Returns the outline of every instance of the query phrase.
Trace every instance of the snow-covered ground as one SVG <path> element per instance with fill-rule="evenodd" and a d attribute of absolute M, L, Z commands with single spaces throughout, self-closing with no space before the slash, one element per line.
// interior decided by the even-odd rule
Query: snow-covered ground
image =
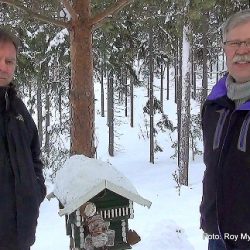
<path fill-rule="evenodd" d="M 111 163 L 129 179 L 136 188 L 140 195 L 151 201 L 152 205 L 150 209 L 134 204 L 135 214 L 134 219 L 129 221 L 130 228 L 136 231 L 141 237 L 141 241 L 132 248 L 136 250 L 207 250 L 207 239 L 204 239 L 202 232 L 199 228 L 199 205 L 201 200 L 202 184 L 202 179 L 204 168 L 201 156 L 196 157 L 194 162 L 190 162 L 189 187 L 181 187 L 180 196 L 173 175 L 177 169 L 176 160 L 169 157 L 174 154 L 174 150 L 170 147 L 172 143 L 168 132 L 161 133 L 157 140 L 165 151 L 155 154 L 155 164 L 149 164 L 149 143 L 148 139 L 144 139 L 146 132 L 145 124 L 142 109 L 146 102 L 145 92 L 141 90 L 135 90 L 135 124 L 134 128 L 130 128 L 129 123 L 129 118 L 120 117 L 121 114 L 117 115 L 119 122 L 115 127 L 118 134 L 115 139 L 116 146 L 115 157 L 108 156 L 107 148 L 108 146 L 108 132 L 106 124 L 106 117 L 100 117 L 100 105 L 98 101 L 96 104 L 96 121 L 97 155 L 100 160 Z M 69 249 L 69 240 L 65 232 L 64 218 L 58 215 L 58 202 L 53 198 L 51 201 L 46 200 L 41 204 L 40 214 L 37 231 L 37 239 L 31 250 L 63 250 Z M 176 120 L 176 107 L 172 100 L 164 103 L 165 112 L 171 120 Z M 48 193 L 53 189 L 52 184 L 48 183 Z M 96 98 L 99 99 L 99 92 L 97 87 Z M 176 137 L 172 134 L 172 138 Z"/>
<path fill-rule="evenodd" d="M 133 183 L 137 188 L 138 192 L 153 203 L 150 209 L 135 204 L 135 218 L 130 221 L 130 228 L 134 229 L 141 237 L 141 242 L 134 246 L 133 249 L 142 250 L 187 250 L 192 249 L 199 250 L 206 249 L 207 240 L 203 239 L 201 230 L 199 230 L 199 205 L 201 197 L 201 176 L 204 168 L 201 162 L 192 164 L 190 170 L 190 183 L 189 187 L 182 187 L 180 196 L 178 195 L 172 175 L 176 167 L 174 162 L 168 161 L 163 161 L 153 165 L 145 162 L 139 163 L 133 161 L 133 157 L 125 156 L 127 157 L 120 157 L 120 169 Z M 57 250 L 68 249 L 69 241 L 65 234 L 65 229 L 64 218 L 58 215 L 58 202 L 53 198 L 50 202 L 45 200 L 41 207 L 37 233 L 37 239 L 35 244 L 31 250 Z M 127 166 L 134 166 L 131 170 Z M 113 161 L 118 163 L 119 159 Z"/>

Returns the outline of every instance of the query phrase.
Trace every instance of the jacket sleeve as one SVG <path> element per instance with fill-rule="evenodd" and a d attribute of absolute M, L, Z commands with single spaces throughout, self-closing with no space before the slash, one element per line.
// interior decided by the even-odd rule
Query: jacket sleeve
<path fill-rule="evenodd" d="M 36 125 L 32 117 L 28 111 L 25 105 L 19 97 L 15 100 L 18 101 L 19 107 L 21 109 L 24 116 L 27 121 L 26 125 L 28 126 L 31 133 L 30 149 L 31 151 L 34 169 L 35 174 L 36 176 L 36 180 L 39 187 L 39 202 L 43 201 L 46 195 L 46 190 L 45 181 L 43 173 L 43 164 L 41 158 L 41 153 L 39 137 Z"/>
<path fill-rule="evenodd" d="M 46 191 L 45 180 L 43 174 L 43 164 L 41 158 L 41 154 L 39 138 L 37 129 L 35 124 L 34 123 L 33 118 L 32 120 L 34 128 L 33 131 L 33 136 L 30 147 L 31 147 L 32 156 L 34 167 L 35 172 L 38 184 L 39 184 L 41 194 L 40 201 L 41 202 L 43 201 L 46 195 Z"/>

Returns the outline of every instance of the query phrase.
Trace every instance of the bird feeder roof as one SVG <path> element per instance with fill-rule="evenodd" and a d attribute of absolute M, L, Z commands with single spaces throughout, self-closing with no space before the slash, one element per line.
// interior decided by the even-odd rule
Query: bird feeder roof
<path fill-rule="evenodd" d="M 74 155 L 67 160 L 62 167 L 57 171 L 54 184 L 54 189 L 52 193 L 48 195 L 48 198 L 55 196 L 63 205 L 65 207 L 59 211 L 59 215 L 70 214 L 99 193 L 105 189 L 107 189 L 121 196 L 141 205 L 149 207 L 151 206 L 151 202 L 139 195 L 136 189 L 130 181 L 120 172 L 109 163 L 99 160 L 87 157 L 83 155 Z"/>

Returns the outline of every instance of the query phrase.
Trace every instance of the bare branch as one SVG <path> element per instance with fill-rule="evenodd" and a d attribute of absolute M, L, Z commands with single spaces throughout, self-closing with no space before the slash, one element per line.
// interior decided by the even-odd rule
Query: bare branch
<path fill-rule="evenodd" d="M 71 16 L 73 20 L 75 20 L 79 17 L 78 16 L 77 14 L 68 0 L 61 0 L 61 2 L 62 2 L 64 6 L 67 10 Z"/>
<path fill-rule="evenodd" d="M 104 23 L 105 19 L 106 19 L 111 16 L 113 17 L 116 13 L 117 13 L 124 7 L 133 1 L 134 0 L 118 0 L 117 2 L 113 4 L 105 10 L 102 12 L 97 14 L 93 17 L 90 20 L 90 25 L 94 27 L 94 28 L 99 27 Z"/>
<path fill-rule="evenodd" d="M 30 16 L 34 18 L 42 21 L 48 23 L 54 24 L 60 27 L 67 28 L 71 27 L 70 26 L 70 24 L 66 22 L 54 19 L 40 14 L 24 6 L 23 5 L 23 4 L 16 0 L 0 0 L 0 3 L 5 3 L 9 5 L 13 6 L 25 12 Z"/>

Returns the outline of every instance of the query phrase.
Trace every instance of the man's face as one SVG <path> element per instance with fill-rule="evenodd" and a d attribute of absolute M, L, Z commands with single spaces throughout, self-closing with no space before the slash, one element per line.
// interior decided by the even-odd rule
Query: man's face
<path fill-rule="evenodd" d="M 10 42 L 0 42 L 0 86 L 6 86 L 12 81 L 13 77 L 16 67 L 16 50 L 14 44 L 13 44 Z"/>
<path fill-rule="evenodd" d="M 226 57 L 226 62 L 229 74 L 235 79 L 237 83 L 243 83 L 249 81 L 250 81 L 250 48 L 245 45 L 247 44 L 242 44 L 238 47 L 232 47 L 225 45 L 224 46 L 224 50 Z M 240 24 L 229 31 L 226 36 L 226 41 L 238 41 L 240 42 L 245 41 L 249 41 L 250 37 L 250 20 L 249 22 L 242 24 Z"/>

